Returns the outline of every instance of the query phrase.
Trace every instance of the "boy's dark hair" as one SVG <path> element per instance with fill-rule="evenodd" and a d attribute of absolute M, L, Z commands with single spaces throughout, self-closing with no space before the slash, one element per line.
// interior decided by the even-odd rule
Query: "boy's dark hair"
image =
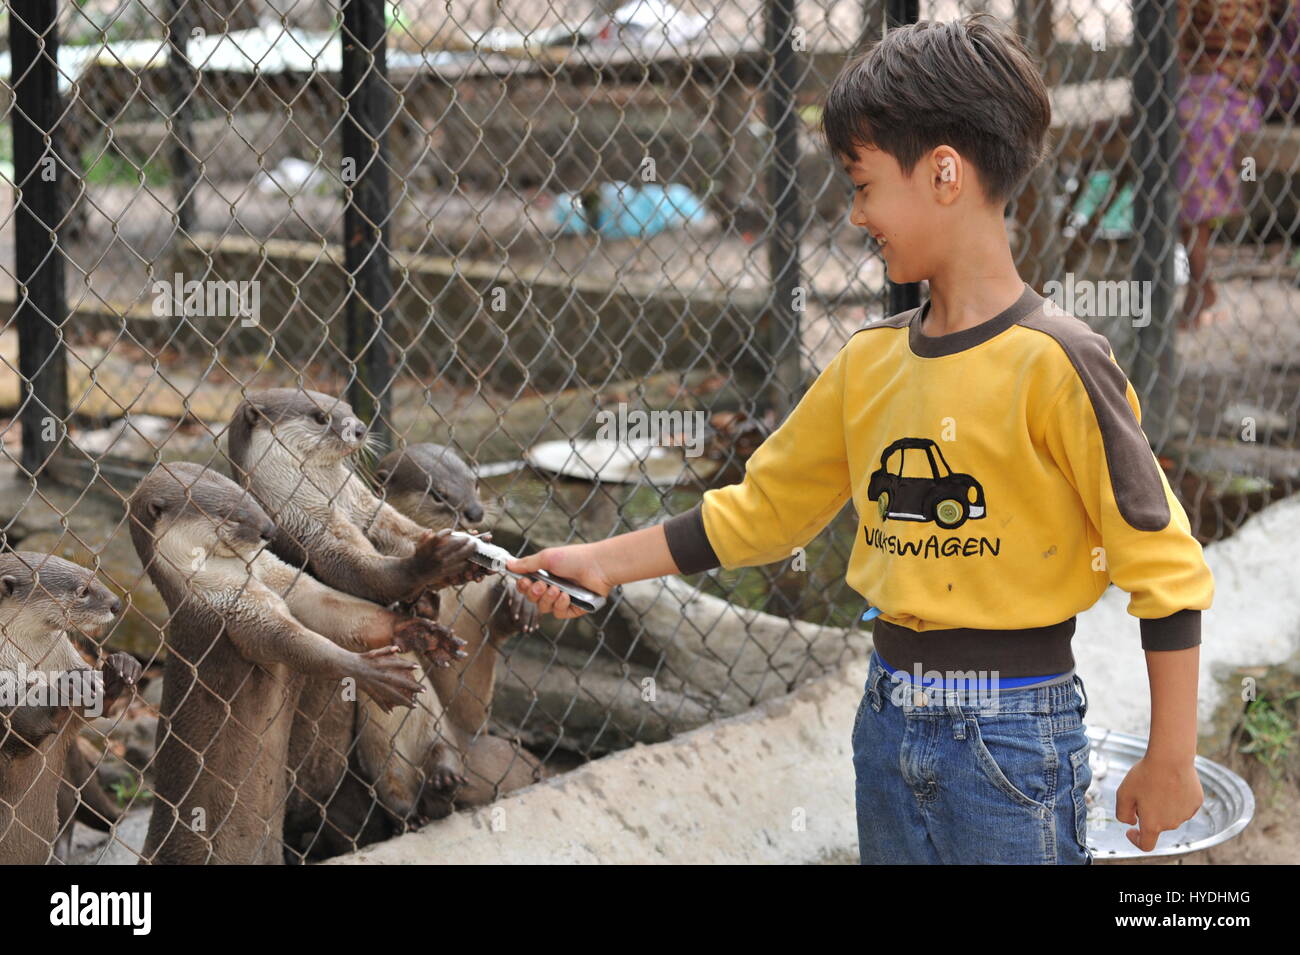
<path fill-rule="evenodd" d="M 838 160 L 851 158 L 856 147 L 870 144 L 893 156 L 906 176 L 910 174 L 921 157 L 939 145 L 950 145 L 975 167 L 989 200 L 1005 205 L 1047 153 L 1046 138 L 1052 116 L 1049 98 L 1035 62 L 1018 37 L 998 18 L 982 12 L 949 23 L 924 20 L 890 30 L 879 42 L 847 63 L 828 89 L 820 123 L 829 148 Z"/>

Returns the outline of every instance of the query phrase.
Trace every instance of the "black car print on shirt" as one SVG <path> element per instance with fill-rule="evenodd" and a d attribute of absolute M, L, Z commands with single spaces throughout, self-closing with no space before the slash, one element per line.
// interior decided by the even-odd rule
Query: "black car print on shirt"
<path fill-rule="evenodd" d="M 952 471 L 935 441 L 922 438 L 903 438 L 887 446 L 881 454 L 881 467 L 870 475 L 867 499 L 878 502 L 881 520 L 932 521 L 943 529 L 955 529 L 970 519 L 984 518 L 986 512 L 983 488 L 973 476 Z M 904 476 L 918 471 L 929 476 Z"/>

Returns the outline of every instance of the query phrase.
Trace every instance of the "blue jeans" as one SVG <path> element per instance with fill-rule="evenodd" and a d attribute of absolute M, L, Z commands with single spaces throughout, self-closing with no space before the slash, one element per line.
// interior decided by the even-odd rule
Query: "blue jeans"
<path fill-rule="evenodd" d="M 1086 846 L 1086 792 L 1092 777 L 1084 717 L 1087 707 L 1086 692 L 1078 675 L 1052 685 L 1023 689 L 1004 689 L 983 695 L 922 688 L 890 676 L 873 650 L 864 695 L 856 715 L 852 735 L 860 857 L 862 864 L 1092 864 L 1093 858 Z"/>

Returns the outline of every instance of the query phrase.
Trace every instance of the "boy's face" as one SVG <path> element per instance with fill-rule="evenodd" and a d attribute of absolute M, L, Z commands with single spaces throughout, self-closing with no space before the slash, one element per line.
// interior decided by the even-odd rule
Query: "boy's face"
<path fill-rule="evenodd" d="M 859 147 L 854 157 L 842 158 L 845 170 L 854 184 L 854 194 L 849 217 L 852 224 L 866 230 L 878 244 L 890 279 L 897 283 L 917 282 L 931 277 L 943 243 L 942 211 L 957 198 L 943 171 L 951 167 L 956 154 L 948 147 L 940 147 L 917 163 L 910 176 L 904 176 L 896 158 L 875 147 Z"/>

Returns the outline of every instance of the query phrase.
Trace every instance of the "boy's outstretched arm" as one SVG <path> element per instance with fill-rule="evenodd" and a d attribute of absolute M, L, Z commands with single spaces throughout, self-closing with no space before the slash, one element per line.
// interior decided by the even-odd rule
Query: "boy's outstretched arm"
<path fill-rule="evenodd" d="M 852 495 L 843 424 L 844 384 L 850 353 L 847 345 L 829 362 L 778 429 L 760 445 L 746 463 L 743 482 L 705 491 L 696 507 L 659 524 L 597 542 L 546 549 L 506 564 L 514 573 L 541 569 L 563 576 L 605 596 L 617 584 L 669 575 L 698 573 L 718 566 L 729 569 L 766 564 L 790 557 L 794 548 L 804 546 L 825 527 Z M 517 588 L 543 611 L 564 619 L 582 615 L 557 588 L 519 580 Z"/>
<path fill-rule="evenodd" d="M 1151 730 L 1146 754 L 1130 770 L 1118 788 L 1116 800 L 1116 816 L 1119 821 L 1138 827 L 1127 831 L 1128 840 L 1143 851 L 1153 851 L 1161 832 L 1175 829 L 1194 815 L 1203 802 L 1204 795 L 1194 764 L 1197 741 L 1197 695 L 1199 660 L 1199 645 L 1180 650 L 1146 651 L 1151 703 Z"/>
<path fill-rule="evenodd" d="M 511 571 L 524 572 L 542 569 L 556 575 L 569 578 L 604 596 L 617 584 L 676 574 L 680 571 L 670 552 L 663 523 L 601 541 L 546 549 L 528 557 L 506 562 Z M 536 603 L 540 612 L 552 614 L 560 618 L 571 618 L 583 615 L 584 611 L 571 606 L 569 596 L 558 589 L 541 583 L 521 579 L 517 581 L 518 589 Z"/>

